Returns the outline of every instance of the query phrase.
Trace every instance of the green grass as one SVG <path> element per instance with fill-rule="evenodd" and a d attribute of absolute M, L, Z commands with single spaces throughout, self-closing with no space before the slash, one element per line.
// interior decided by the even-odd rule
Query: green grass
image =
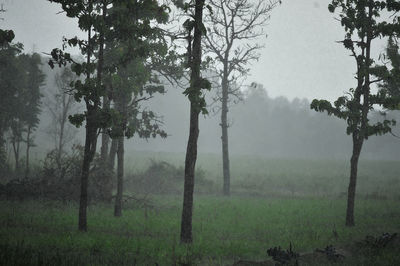
<path fill-rule="evenodd" d="M 192 263 L 196 265 L 228 265 L 241 259 L 250 260 L 267 260 L 266 249 L 276 246 L 287 248 L 291 242 L 297 252 L 306 252 L 329 245 L 344 247 L 364 239 L 367 234 L 377 236 L 387 232 L 400 232 L 400 163 L 393 162 L 364 161 L 360 163 L 355 211 L 356 227 L 346 228 L 344 222 L 349 166 L 347 161 L 274 160 L 250 157 L 232 157 L 232 198 L 219 196 L 221 185 L 220 163 L 219 155 L 200 155 L 198 164 L 206 173 L 206 178 L 215 182 L 210 195 L 195 194 L 193 228 L 194 244 L 189 246 L 179 244 L 179 237 L 182 196 L 150 196 L 155 208 L 146 210 L 130 202 L 124 205 L 123 217 L 114 218 L 112 205 L 90 205 L 88 211 L 88 233 L 77 232 L 78 204 L 46 201 L 0 201 L 0 265 L 156 265 L 178 265 L 182 263 Z M 177 166 L 182 165 L 183 155 L 163 153 L 153 154 L 140 153 L 127 158 L 127 177 L 145 169 L 150 163 L 149 158 L 166 161 Z M 352 259 L 348 265 L 400 265 L 400 249 L 383 251 L 376 254 L 364 253 Z M 332 230 L 336 228 L 340 238 L 334 238 Z"/>
<path fill-rule="evenodd" d="M 120 263 L 146 265 L 157 263 L 161 265 L 171 265 L 180 261 L 190 260 L 195 263 L 223 265 L 241 259 L 263 260 L 267 258 L 266 251 L 269 247 L 277 246 L 288 247 L 290 241 L 298 252 L 310 251 L 318 247 L 322 248 L 329 244 L 339 246 L 364 238 L 367 234 L 378 235 L 384 232 L 400 232 L 400 212 L 398 206 L 399 202 L 390 200 L 357 200 L 356 217 L 357 227 L 347 229 L 343 224 L 345 201 L 340 199 L 314 199 L 250 198 L 238 197 L 230 198 L 197 196 L 195 200 L 193 224 L 194 244 L 189 248 L 178 244 L 180 217 L 180 198 L 163 196 L 155 199 L 155 209 L 151 210 L 136 209 L 131 205 L 127 205 L 122 218 L 113 218 L 111 206 L 93 206 L 89 207 L 88 225 L 89 229 L 88 233 L 80 233 L 76 231 L 77 206 L 73 204 L 69 205 L 53 202 L 27 202 L 21 203 L 4 201 L 0 202 L 0 239 L 10 247 L 28 247 L 33 250 L 57 254 L 64 254 L 76 264 L 109 264 Z M 335 239 L 332 233 L 333 227 L 338 231 L 339 239 Z"/>
<path fill-rule="evenodd" d="M 269 159 L 251 156 L 231 156 L 230 162 L 231 166 L 231 181 L 233 193 L 266 196 L 310 196 L 321 197 L 344 196 L 347 192 L 347 188 L 349 180 L 350 166 L 349 160 L 314 160 L 292 159 Z M 361 160 L 359 164 L 357 190 L 359 197 L 370 198 L 391 198 L 400 199 L 400 163 L 396 161 L 365 161 Z M 176 166 L 182 166 L 184 162 L 184 153 L 162 153 L 138 152 L 129 155 L 126 159 L 127 171 L 127 176 L 143 170 L 150 165 L 150 160 L 165 161 Z M 199 154 L 197 166 L 206 172 L 206 178 L 215 182 L 215 186 L 212 192 L 220 192 L 222 188 L 222 163 L 220 155 L 212 154 Z"/>

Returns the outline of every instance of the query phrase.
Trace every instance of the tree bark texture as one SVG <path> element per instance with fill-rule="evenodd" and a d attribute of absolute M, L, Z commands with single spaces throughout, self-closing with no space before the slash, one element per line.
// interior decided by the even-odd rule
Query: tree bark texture
<path fill-rule="evenodd" d="M 17 141 L 13 141 L 12 144 L 14 153 L 15 161 L 15 172 L 18 172 L 19 170 L 19 156 L 20 142 L 18 139 Z"/>
<path fill-rule="evenodd" d="M 101 167 L 101 172 L 99 180 L 100 186 L 99 193 L 100 193 L 99 197 L 102 201 L 107 202 L 111 202 L 112 198 L 112 174 L 111 176 L 112 171 L 110 171 L 108 154 L 109 152 L 109 144 L 110 138 L 108 133 L 102 132 L 102 142 L 100 158 L 102 163 L 100 167 Z M 110 110 L 110 102 L 105 95 L 103 103 L 103 110 Z"/>
<path fill-rule="evenodd" d="M 26 179 L 29 175 L 30 169 L 29 170 L 30 159 L 29 154 L 30 156 L 30 150 L 31 144 L 30 142 L 31 128 L 32 127 L 28 126 L 27 130 L 27 134 L 26 151 L 26 158 L 25 175 Z"/>
<path fill-rule="evenodd" d="M 102 132 L 102 144 L 100 154 L 102 164 L 101 167 L 101 173 L 99 179 L 100 186 L 99 193 L 100 193 L 99 197 L 102 201 L 109 202 L 111 201 L 111 196 L 110 184 L 112 181 L 111 179 L 112 177 L 108 171 L 108 160 L 109 136 L 106 132 Z M 105 43 L 104 29 L 101 29 L 99 37 L 99 57 L 97 73 L 97 82 L 99 87 L 103 86 L 103 75 L 104 53 L 104 41 Z M 108 92 L 103 97 L 103 110 L 110 110 L 110 101 L 108 97 Z M 107 14 L 107 5 L 103 1 L 102 12 L 102 16 L 104 22 Z"/>
<path fill-rule="evenodd" d="M 60 133 L 58 142 L 57 155 L 57 159 L 56 157 L 58 169 L 61 169 L 61 159 L 63 151 L 63 145 L 64 133 L 66 118 L 66 114 L 65 110 L 62 117 L 62 121 L 60 121 Z"/>
<path fill-rule="evenodd" d="M 92 161 L 95 153 L 97 141 L 97 128 L 94 119 L 95 114 L 93 109 L 88 109 L 86 132 L 84 155 L 82 168 L 81 179 L 81 188 L 79 210 L 79 230 L 86 232 L 87 230 L 87 216 L 88 194 L 88 182 L 90 167 Z"/>
<path fill-rule="evenodd" d="M 190 112 L 190 123 L 189 136 L 186 153 L 185 164 L 184 191 L 183 205 L 181 223 L 181 230 L 180 239 L 181 243 L 192 243 L 193 239 L 192 234 L 193 197 L 195 177 L 195 168 L 197 157 L 197 144 L 199 133 L 199 112 L 200 114 L 199 105 L 195 99 L 191 99 Z M 204 0 L 196 0 L 195 7 L 194 24 L 194 35 L 192 52 L 188 55 L 192 58 L 190 60 L 191 73 L 190 84 L 194 90 L 200 92 L 201 88 L 200 66 L 201 62 L 201 38 L 202 32 L 201 32 L 203 12 Z"/>
<path fill-rule="evenodd" d="M 181 225 L 181 242 L 186 243 L 191 243 L 193 239 L 192 238 L 192 223 L 193 201 L 194 184 L 195 172 L 195 168 L 197 157 L 197 143 L 199 132 L 199 123 L 198 121 L 199 113 L 196 109 L 196 107 L 191 106 L 190 125 L 190 130 L 189 137 L 186 154 L 185 164 L 184 195 L 182 216 Z"/>
<path fill-rule="evenodd" d="M 118 217 L 122 216 L 122 206 L 123 186 L 124 165 L 124 136 L 118 137 L 117 161 L 117 194 L 115 200 L 114 216 Z"/>
<path fill-rule="evenodd" d="M 88 181 L 90 169 L 90 165 L 93 159 L 96 150 L 97 140 L 97 114 L 98 102 L 93 103 L 93 105 L 86 99 L 87 114 L 86 112 L 86 132 L 83 162 L 81 176 L 81 189 L 79 207 L 78 227 L 79 231 L 86 232 L 87 230 L 87 216 L 88 194 Z M 88 46 L 91 47 L 91 29 L 88 32 Z M 87 55 L 87 64 L 90 64 L 91 53 L 89 48 Z M 90 78 L 90 71 L 88 70 L 86 74 L 88 81 Z"/>
<path fill-rule="evenodd" d="M 111 144 L 110 150 L 108 158 L 108 166 L 111 173 L 114 169 L 115 163 L 115 158 L 117 153 L 118 143 L 118 139 L 112 139 Z"/>
<path fill-rule="evenodd" d="M 229 160 L 228 131 L 228 126 L 229 128 L 227 116 L 228 112 L 228 98 L 229 94 L 228 93 L 229 85 L 227 79 L 228 75 L 227 71 L 227 64 L 224 64 L 224 73 L 222 83 L 222 95 L 221 124 L 222 134 L 221 138 L 222 146 L 222 151 L 223 173 L 223 193 L 226 197 L 230 195 L 230 164 Z"/>
<path fill-rule="evenodd" d="M 354 132 L 353 134 L 353 150 L 350 165 L 351 165 L 350 174 L 350 180 L 348 188 L 348 198 L 347 202 L 346 221 L 346 226 L 355 226 L 354 215 L 355 196 L 356 190 L 357 175 L 358 167 L 358 163 L 363 143 L 363 139 L 359 140 L 359 137 L 354 136 L 355 134 Z"/>

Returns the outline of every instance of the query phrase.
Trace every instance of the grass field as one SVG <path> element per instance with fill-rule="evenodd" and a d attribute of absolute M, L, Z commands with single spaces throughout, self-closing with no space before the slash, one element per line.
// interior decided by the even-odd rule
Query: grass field
<path fill-rule="evenodd" d="M 231 179 L 233 193 L 267 196 L 301 196 L 329 197 L 346 196 L 350 170 L 349 160 L 313 160 L 291 159 L 268 159 L 250 156 L 231 156 Z M 358 196 L 366 198 L 391 198 L 400 199 L 400 161 L 365 161 L 361 160 L 359 164 L 357 188 Z M 157 161 L 165 161 L 176 166 L 184 165 L 184 153 L 151 153 L 141 152 L 129 156 L 126 161 L 127 177 L 148 167 L 152 160 Z M 222 162 L 220 156 L 215 154 L 199 154 L 197 168 L 206 172 L 206 178 L 216 183 L 210 192 L 219 193 L 222 188 Z"/>
<path fill-rule="evenodd" d="M 206 177 L 214 182 L 214 187 L 209 195 L 195 194 L 193 225 L 194 245 L 179 245 L 179 234 L 182 196 L 178 195 L 148 195 L 153 207 L 143 208 L 132 202 L 126 203 L 122 218 L 114 218 L 112 206 L 96 204 L 90 206 L 88 212 L 88 233 L 77 232 L 77 204 L 46 201 L 0 201 L 0 264 L 5 265 L 177 265 L 181 264 L 208 265 L 230 265 L 239 260 L 267 260 L 267 249 L 276 246 L 287 248 L 291 242 L 296 252 L 308 252 L 331 244 L 337 247 L 346 247 L 364 239 L 367 234 L 377 236 L 387 232 L 400 232 L 400 165 L 396 162 L 361 162 L 355 213 L 356 226 L 352 228 L 343 227 L 346 201 L 344 193 L 347 187 L 348 163 L 336 161 L 273 160 L 247 157 L 232 157 L 233 195 L 229 199 L 218 195 L 220 185 L 219 160 L 211 155 L 199 157 L 199 166 L 206 172 Z M 346 261 L 347 265 L 400 265 L 400 247 L 373 252 L 362 249 Z M 145 169 L 148 157 L 129 157 L 130 174 Z M 151 158 L 179 165 L 179 155 L 151 154 Z M 337 230 L 338 238 L 334 237 L 333 230 Z"/>

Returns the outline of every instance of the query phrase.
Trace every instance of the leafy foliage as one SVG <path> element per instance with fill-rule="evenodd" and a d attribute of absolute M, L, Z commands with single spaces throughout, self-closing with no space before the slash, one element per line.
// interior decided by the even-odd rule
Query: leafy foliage
<path fill-rule="evenodd" d="M 366 139 L 372 135 L 379 135 L 387 133 L 391 131 L 391 127 L 395 125 L 395 121 L 391 120 L 385 120 L 382 122 L 371 124 L 368 118 L 368 114 L 376 105 L 383 106 L 392 106 L 397 104 L 399 99 L 395 98 L 381 90 L 381 91 L 375 94 L 371 93 L 371 85 L 382 80 L 380 79 L 372 80 L 372 76 L 387 76 L 385 69 L 376 65 L 370 55 L 371 44 L 374 39 L 379 38 L 396 35 L 400 34 L 400 24 L 395 13 L 392 22 L 383 21 L 379 20 L 381 13 L 386 11 L 394 13 L 400 10 L 400 6 L 394 1 L 376 1 L 372 0 L 360 1 L 355 1 L 333 0 L 328 9 L 332 13 L 339 9 L 339 13 L 340 21 L 346 32 L 344 40 L 341 42 L 345 48 L 349 49 L 357 64 L 357 71 L 356 78 L 358 83 L 356 87 L 350 89 L 346 96 L 341 96 L 332 104 L 325 100 L 314 100 L 311 104 L 311 108 L 319 112 L 326 112 L 330 115 L 336 116 L 347 121 L 347 134 L 354 134 L 357 139 Z"/>
<path fill-rule="evenodd" d="M 207 106 L 205 98 L 204 90 L 211 90 L 211 82 L 205 78 L 202 78 L 200 73 L 201 59 L 201 50 L 195 48 L 195 39 L 200 38 L 201 41 L 201 36 L 206 35 L 207 31 L 202 18 L 197 21 L 193 11 L 199 6 L 203 9 L 205 5 L 205 0 L 195 1 L 192 0 L 187 2 L 179 1 L 174 1 L 175 5 L 186 13 L 188 17 L 183 24 L 185 38 L 188 42 L 185 55 L 186 57 L 186 62 L 185 67 L 191 70 L 189 86 L 184 90 L 183 94 L 188 97 L 192 107 L 196 112 L 200 112 L 205 115 L 208 114 Z M 206 4 L 206 8 L 210 10 L 210 7 Z"/>
<path fill-rule="evenodd" d="M 11 30 L 4 30 L 0 29 L 0 46 L 4 47 L 3 48 L 7 46 L 12 42 L 15 37 L 15 35 L 13 31 Z"/>
<path fill-rule="evenodd" d="M 40 112 L 41 96 L 40 89 L 44 82 L 45 77 L 40 68 L 41 64 L 41 57 L 37 54 L 22 54 L 23 45 L 19 44 L 12 44 L 7 42 L 1 46 L 0 51 L 0 139 L 0 153 L 3 153 L 2 158 L 5 158 L 4 150 L 5 136 L 5 132 L 11 132 L 11 142 L 13 146 L 17 167 L 19 160 L 19 146 L 21 142 L 24 142 L 30 147 L 34 146 L 33 139 L 31 132 L 35 130 L 39 123 L 38 116 Z M 6 167 L 3 160 L 0 168 Z"/>
<path fill-rule="evenodd" d="M 97 82 L 96 77 L 90 75 L 94 74 L 97 68 L 98 61 L 93 61 L 92 58 L 98 48 L 100 31 L 104 30 L 102 17 L 99 14 L 100 9 L 104 3 L 101 1 L 86 1 L 86 2 L 71 0 L 48 0 L 51 2 L 59 3 L 62 7 L 68 17 L 78 18 L 78 27 L 83 31 L 88 32 L 88 36 L 86 40 L 81 40 L 76 37 L 63 39 L 62 49 L 56 48 L 51 51 L 51 58 L 48 65 L 53 68 L 56 64 L 60 67 L 70 65 L 71 69 L 78 77 L 85 73 L 86 77 L 83 83 L 79 78 L 72 85 L 75 100 L 78 102 L 84 100 L 88 112 L 81 114 L 71 115 L 69 119 L 71 123 L 78 127 L 85 121 L 90 114 L 91 124 L 96 128 L 101 128 L 104 122 L 100 113 L 100 97 L 106 93 L 102 85 Z M 71 57 L 71 54 L 64 51 L 69 47 L 78 47 L 83 55 L 88 59 L 84 62 L 78 62 Z"/>
<path fill-rule="evenodd" d="M 379 84 L 379 98 L 388 99 L 382 103 L 384 107 L 390 110 L 400 110 L 400 60 L 399 47 L 397 41 L 398 40 L 391 36 L 388 40 L 385 57 L 383 58 L 387 59 L 391 66 L 391 69 L 388 68 L 387 64 L 380 66 L 375 69 L 374 74 L 376 76 L 382 80 Z"/>
<path fill-rule="evenodd" d="M 6 44 L 0 51 L 0 160 L 0 170 L 3 174 L 7 170 L 6 159 L 7 156 L 4 145 L 5 145 L 5 134 L 9 128 L 14 115 L 13 110 L 18 106 L 17 94 L 18 88 L 21 81 L 18 76 L 19 71 L 18 70 L 17 55 L 21 52 L 20 47 L 13 45 Z"/>

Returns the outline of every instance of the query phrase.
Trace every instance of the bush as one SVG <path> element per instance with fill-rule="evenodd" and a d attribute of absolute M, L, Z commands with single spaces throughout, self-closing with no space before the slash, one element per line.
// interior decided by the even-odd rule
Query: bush
<path fill-rule="evenodd" d="M 66 201 L 78 201 L 80 193 L 80 180 L 83 157 L 83 147 L 79 145 L 74 145 L 70 154 L 63 154 L 60 158 L 56 150 L 50 151 L 46 156 L 43 162 L 43 168 L 39 175 L 35 177 L 19 179 L 15 179 L 0 187 L 0 195 L 9 199 L 16 199 L 20 200 L 27 199 L 36 199 L 41 198 Z M 100 199 L 100 174 L 104 174 L 100 168 L 99 156 L 97 154 L 90 170 L 88 196 L 89 201 L 95 201 Z"/>
<path fill-rule="evenodd" d="M 163 194 L 175 194 L 182 193 L 184 181 L 184 168 L 181 166 L 177 167 L 164 161 L 159 161 L 151 160 L 150 166 L 144 171 L 134 175 L 129 178 L 126 183 L 127 189 L 133 192 L 138 193 Z M 213 190 L 214 182 L 205 178 L 206 174 L 203 169 L 196 169 L 195 186 L 196 192 L 209 192 Z"/>

